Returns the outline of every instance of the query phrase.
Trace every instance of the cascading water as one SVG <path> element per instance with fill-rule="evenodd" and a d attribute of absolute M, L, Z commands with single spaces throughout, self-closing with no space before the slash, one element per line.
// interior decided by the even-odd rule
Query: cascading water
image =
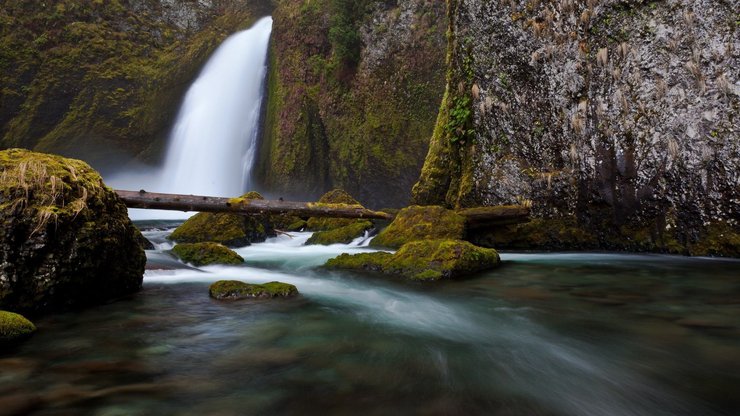
<path fill-rule="evenodd" d="M 238 196 L 248 189 L 251 171 L 254 160 L 266 67 L 267 52 L 272 26 L 272 17 L 265 17 L 257 22 L 252 28 L 232 35 L 216 50 L 186 94 L 171 135 L 164 166 L 156 172 L 128 172 L 107 179 L 109 183 L 119 189 L 144 189 L 155 192 L 208 195 L 213 196 Z M 138 219 L 183 217 L 183 213 L 143 212 L 132 210 L 132 216 Z"/>

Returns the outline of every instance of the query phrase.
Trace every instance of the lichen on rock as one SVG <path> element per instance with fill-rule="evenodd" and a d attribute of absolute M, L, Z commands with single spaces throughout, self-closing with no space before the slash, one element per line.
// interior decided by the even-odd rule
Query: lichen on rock
<path fill-rule="evenodd" d="M 404 245 L 394 254 L 382 252 L 351 255 L 345 254 L 330 260 L 324 265 L 328 268 L 345 269 L 379 272 L 384 274 L 401 276 L 413 280 L 424 281 L 456 278 L 496 267 L 500 264 L 500 258 L 496 250 L 478 247 L 466 241 L 454 240 L 422 240 L 408 243 Z"/>
<path fill-rule="evenodd" d="M 206 242 L 201 243 L 186 243 L 176 245 L 171 251 L 183 261 L 198 266 L 204 266 L 217 264 L 232 265 L 244 264 L 244 259 L 232 250 L 218 243 Z"/>
<path fill-rule="evenodd" d="M 141 245 L 141 235 L 128 218 L 126 207 L 114 192 L 105 186 L 99 174 L 82 161 L 17 149 L 10 149 L 0 153 L 0 307 L 11 310 L 37 313 L 97 304 L 137 291 L 141 287 L 146 257 Z"/>
<path fill-rule="evenodd" d="M 440 206 L 412 206 L 400 210 L 389 226 L 384 229 L 372 240 L 371 245 L 375 247 L 381 247 L 398 248 L 409 242 L 430 239 L 463 239 L 465 232 L 465 218 L 453 211 Z"/>
<path fill-rule="evenodd" d="M 209 293 L 210 297 L 220 300 L 264 299 L 281 298 L 288 298 L 298 296 L 298 289 L 293 285 L 280 282 L 271 282 L 263 284 L 250 284 L 239 281 L 229 280 L 231 281 L 218 281 L 212 284 L 209 288 Z"/>

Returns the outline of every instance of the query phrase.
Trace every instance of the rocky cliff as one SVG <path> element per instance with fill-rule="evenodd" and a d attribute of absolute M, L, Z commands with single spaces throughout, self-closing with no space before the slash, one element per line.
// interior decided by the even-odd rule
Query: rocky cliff
<path fill-rule="evenodd" d="M 737 4 L 731 1 L 693 0 L 644 1 L 598 0 L 522 1 L 449 0 L 449 69 L 446 94 L 422 174 L 414 190 L 414 202 L 466 207 L 531 201 L 538 225 L 548 229 L 546 241 L 521 242 L 526 246 L 551 245 L 555 247 L 603 248 L 739 255 L 738 221 L 740 217 L 740 142 L 737 125 L 740 101 Z M 489 235 L 480 239 L 504 247 L 511 239 Z M 544 235 L 530 226 L 531 235 Z"/>
<path fill-rule="evenodd" d="M 270 13 L 270 0 L 157 0 L 41 1 L 19 0 L 4 3 L 0 8 L 0 70 L 3 74 L 0 84 L 0 148 L 21 147 L 82 157 L 97 166 L 107 168 L 128 156 L 156 160 L 163 147 L 182 96 L 205 60 L 227 35 L 250 25 L 256 17 Z"/>
<path fill-rule="evenodd" d="M 439 0 L 383 1 L 315 0 L 278 0 L 275 8 L 265 129 L 256 173 L 265 190 L 280 195 L 311 198 L 333 187 L 342 187 L 369 206 L 398 206 L 408 202 L 411 187 L 418 177 L 444 89 L 445 61 L 445 3 Z"/>

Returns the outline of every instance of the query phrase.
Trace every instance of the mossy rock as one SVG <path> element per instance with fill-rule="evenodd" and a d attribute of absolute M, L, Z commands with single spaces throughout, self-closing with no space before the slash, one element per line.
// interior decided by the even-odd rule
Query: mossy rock
<path fill-rule="evenodd" d="M 446 209 L 441 206 L 410 206 L 399 211 L 394 220 L 372 240 L 371 245 L 377 247 L 398 248 L 407 243 L 420 240 L 434 240 L 442 239 L 461 240 L 465 234 L 465 218 L 454 211 Z"/>
<path fill-rule="evenodd" d="M 377 272 L 382 272 L 383 266 L 389 262 L 393 256 L 393 254 L 385 252 L 373 252 L 369 253 L 350 254 L 344 253 L 337 257 L 330 259 L 326 262 L 325 267 L 332 269 L 338 269 L 357 270 Z"/>
<path fill-rule="evenodd" d="M 353 255 L 344 254 L 328 261 L 325 266 L 329 268 L 380 272 L 384 274 L 399 275 L 414 280 L 425 281 L 455 278 L 494 268 L 500 264 L 500 259 L 496 250 L 479 247 L 465 241 L 457 240 L 423 240 L 405 244 L 394 254 L 380 252 L 374 253 L 365 253 Z"/>
<path fill-rule="evenodd" d="M 178 243 L 189 243 L 212 242 L 219 243 L 229 247 L 241 247 L 264 241 L 269 237 L 275 236 L 274 229 L 267 216 L 248 216 L 225 213 L 199 213 L 190 218 L 173 232 L 168 238 Z M 240 197 L 231 199 L 230 204 L 246 204 L 251 199 L 264 199 L 258 192 L 250 192 Z"/>
<path fill-rule="evenodd" d="M 146 260 L 142 244 L 143 237 L 129 219 L 126 206 L 114 192 L 104 184 L 100 175 L 83 161 L 18 149 L 0 151 L 0 307 L 23 313 L 41 313 L 82 307 L 102 303 L 138 291 L 141 287 Z"/>
<path fill-rule="evenodd" d="M 324 217 L 310 217 L 307 222 L 307 230 L 316 232 L 321 231 L 329 231 L 349 226 L 358 223 L 365 223 L 366 220 Z M 340 189 L 335 189 L 323 195 L 315 205 L 349 205 L 363 207 L 359 202 L 346 192 Z"/>
<path fill-rule="evenodd" d="M 0 348 L 13 345 L 18 342 L 22 341 L 31 336 L 37 329 L 34 324 L 24 317 L 15 313 L 4 311 L 0 311 Z"/>
<path fill-rule="evenodd" d="M 232 250 L 218 243 L 213 243 L 207 242 L 205 243 L 179 244 L 174 247 L 172 252 L 185 262 L 198 266 L 203 266 L 217 264 L 233 265 L 244 264 L 244 259 Z"/>
<path fill-rule="evenodd" d="M 286 227 L 285 226 L 285 231 L 294 232 L 298 232 L 304 230 L 307 226 L 307 221 L 299 219 L 298 220 L 290 224 Z"/>
<path fill-rule="evenodd" d="M 306 245 L 320 245 L 343 244 L 348 244 L 356 238 L 361 237 L 365 232 L 373 227 L 373 223 L 369 221 L 363 221 L 359 222 L 355 222 L 349 225 L 332 230 L 316 232 L 307 240 Z"/>
<path fill-rule="evenodd" d="M 278 282 L 271 282 L 263 284 L 250 284 L 239 281 L 218 281 L 212 284 L 209 288 L 209 293 L 210 297 L 220 300 L 262 299 L 281 298 L 286 298 L 293 297 L 298 295 L 298 290 L 294 285 Z"/>

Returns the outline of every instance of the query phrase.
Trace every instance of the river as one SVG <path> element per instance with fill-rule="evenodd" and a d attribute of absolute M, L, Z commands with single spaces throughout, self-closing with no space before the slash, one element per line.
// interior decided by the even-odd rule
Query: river
<path fill-rule="evenodd" d="M 160 248 L 149 253 L 151 269 L 146 272 L 143 290 L 134 296 L 105 306 L 38 319 L 39 332 L 15 351 L 0 356 L 0 414 L 67 415 L 497 415 L 732 415 L 740 412 L 740 298 L 739 261 L 650 255 L 580 253 L 557 254 L 502 253 L 503 267 L 465 280 L 424 285 L 369 275 L 322 270 L 322 262 L 341 253 L 368 251 L 358 239 L 353 245 L 303 246 L 308 233 L 280 237 L 237 250 L 246 260 L 245 266 L 189 268 L 166 256 L 168 229 L 145 232 Z M 257 283 L 278 280 L 296 285 L 302 295 L 296 299 L 250 302 L 220 302 L 208 298 L 208 284 L 225 278 Z"/>

